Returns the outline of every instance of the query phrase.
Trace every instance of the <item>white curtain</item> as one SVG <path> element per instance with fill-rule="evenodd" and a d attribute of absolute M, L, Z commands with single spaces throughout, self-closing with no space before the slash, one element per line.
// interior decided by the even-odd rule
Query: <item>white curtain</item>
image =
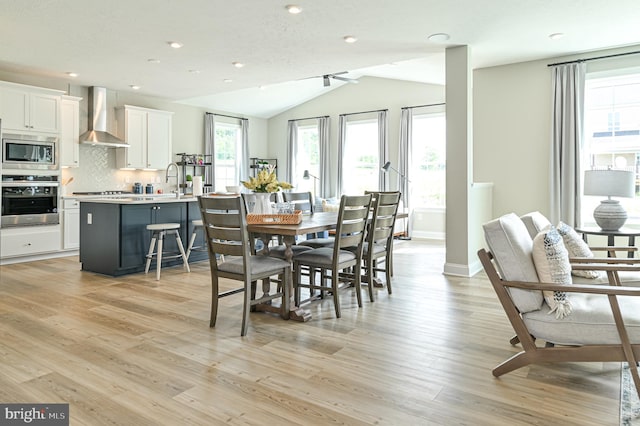
<path fill-rule="evenodd" d="M 215 155 L 215 118 L 214 114 L 206 113 L 205 116 L 205 152 L 207 155 L 211 155 L 211 166 L 205 167 L 205 183 L 214 184 L 215 180 L 215 161 L 214 163 Z M 216 191 L 216 187 L 211 187 L 212 191 Z"/>
<path fill-rule="evenodd" d="M 409 171 L 410 169 L 409 162 L 412 157 L 412 132 L 413 112 L 413 108 L 402 108 L 399 142 L 399 151 L 398 176 L 399 182 L 398 187 L 401 192 L 401 199 L 403 207 L 411 214 L 410 198 L 410 176 Z M 411 237 L 411 227 L 412 223 L 410 220 L 407 229 L 408 234 L 407 237 Z M 401 178 L 400 174 L 406 177 L 405 180 Z"/>
<path fill-rule="evenodd" d="M 388 157 L 388 132 L 387 117 L 388 115 L 386 110 L 382 110 L 377 112 L 378 126 L 378 156 L 379 160 L 378 171 L 379 181 L 378 188 L 382 191 L 386 190 L 387 186 L 387 173 L 384 173 L 381 169 L 386 162 Z"/>
<path fill-rule="evenodd" d="M 238 118 L 240 126 L 241 138 L 236 160 L 236 181 L 245 180 L 250 176 L 249 157 L 249 133 L 248 131 L 249 123 L 248 119 Z M 205 113 L 205 153 L 211 156 L 211 166 L 205 168 L 205 182 L 215 185 L 215 138 L 216 122 L 214 113 Z M 211 190 L 221 190 L 214 186 Z"/>
<path fill-rule="evenodd" d="M 237 181 L 249 179 L 247 178 L 250 176 L 249 157 L 249 123 L 248 119 L 245 118 L 240 120 L 241 132 L 241 146 L 238 158 L 236 159 L 237 169 L 239 173 L 239 176 L 237 176 Z"/>
<path fill-rule="evenodd" d="M 553 223 L 564 222 L 571 226 L 580 226 L 580 193 L 581 171 L 580 162 L 583 125 L 585 73 L 586 66 L 583 62 L 552 66 L 552 118 L 550 188 L 551 199 L 550 203 L 551 209 L 550 218 Z"/>
<path fill-rule="evenodd" d="M 343 190 L 343 163 L 342 158 L 344 154 L 346 137 L 346 125 L 347 121 L 345 115 L 340 115 L 339 120 L 338 127 L 339 125 L 338 134 L 338 175 L 336 189 L 337 191 L 336 196 L 341 197 Z"/>
<path fill-rule="evenodd" d="M 285 180 L 290 183 L 295 187 L 297 187 L 299 177 L 296 169 L 298 140 L 298 124 L 296 120 L 288 120 L 287 143 L 287 156 Z"/>
<path fill-rule="evenodd" d="M 329 146 L 330 130 L 330 118 L 327 116 L 318 118 L 319 152 L 319 158 L 320 172 L 318 177 L 319 179 L 319 196 L 325 198 L 332 195 L 330 189 L 330 182 L 329 184 L 330 172 Z"/>

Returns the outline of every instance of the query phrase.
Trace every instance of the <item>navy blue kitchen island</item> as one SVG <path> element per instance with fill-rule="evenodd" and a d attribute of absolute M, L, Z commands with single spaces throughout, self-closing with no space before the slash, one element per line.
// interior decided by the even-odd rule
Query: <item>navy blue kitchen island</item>
<path fill-rule="evenodd" d="M 128 197 L 124 198 L 80 200 L 80 260 L 83 270 L 113 276 L 117 276 L 144 271 L 147 254 L 152 234 L 145 228 L 149 223 L 179 223 L 181 226 L 179 230 L 181 238 L 186 249 L 193 230 L 192 220 L 201 219 L 196 197 L 180 198 L 165 196 L 150 196 L 148 197 Z M 192 252 L 189 258 L 189 263 L 207 259 L 208 255 L 205 250 Z M 163 252 L 179 252 L 174 238 L 167 238 Z M 162 265 L 181 264 L 181 259 L 170 259 L 165 263 L 164 259 Z M 194 246 L 204 247 L 204 238 L 199 234 Z"/>

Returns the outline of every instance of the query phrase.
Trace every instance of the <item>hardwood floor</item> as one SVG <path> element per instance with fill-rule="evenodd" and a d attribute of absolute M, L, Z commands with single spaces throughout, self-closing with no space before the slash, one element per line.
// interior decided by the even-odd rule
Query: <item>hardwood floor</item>
<path fill-rule="evenodd" d="M 248 336 L 240 338 L 242 296 L 221 298 L 217 327 L 209 329 L 210 290 L 208 262 L 192 263 L 192 273 L 184 273 L 181 267 L 164 268 L 159 283 L 151 273 L 114 278 L 81 272 L 77 257 L 0 266 L 0 402 L 69 402 L 71 425 L 215 425 L 219 424 L 272 425 L 374 424 L 385 425 L 526 425 L 619 425 L 620 363 L 583 363 L 531 366 L 495 379 L 490 369 L 519 350 L 507 342 L 513 333 L 490 285 L 482 273 L 470 279 L 443 276 L 444 248 L 440 243 L 413 241 L 396 242 L 393 296 L 380 289 L 373 304 L 363 295 L 363 307 L 358 309 L 352 289 L 341 293 L 342 319 L 335 318 L 331 299 L 307 306 L 314 316 L 307 324 L 282 320 L 276 314 L 252 313 Z"/>

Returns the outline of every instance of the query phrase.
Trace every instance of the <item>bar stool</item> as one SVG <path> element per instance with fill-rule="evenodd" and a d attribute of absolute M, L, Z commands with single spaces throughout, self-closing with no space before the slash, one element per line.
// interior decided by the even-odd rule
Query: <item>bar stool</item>
<path fill-rule="evenodd" d="M 203 222 L 201 219 L 192 220 L 193 229 L 188 246 L 186 251 L 186 255 L 187 259 L 189 259 L 191 251 L 206 251 L 208 247 L 204 246 L 194 246 L 195 241 L 197 237 L 197 233 L 199 229 L 203 229 Z M 220 261 L 224 261 L 223 257 Z"/>
<path fill-rule="evenodd" d="M 151 262 L 155 255 L 157 259 L 156 272 L 156 279 L 159 280 L 160 278 L 161 263 L 163 259 L 163 243 L 166 235 L 175 235 L 177 244 L 180 254 L 174 255 L 164 256 L 164 259 L 182 258 L 184 267 L 187 272 L 190 272 L 190 270 L 187 259 L 179 233 L 180 223 L 159 223 L 157 224 L 150 224 L 146 226 L 147 230 L 152 231 L 152 237 L 148 252 L 145 270 L 145 274 L 147 274 L 149 270 Z M 153 251 L 157 240 L 157 253 Z"/>

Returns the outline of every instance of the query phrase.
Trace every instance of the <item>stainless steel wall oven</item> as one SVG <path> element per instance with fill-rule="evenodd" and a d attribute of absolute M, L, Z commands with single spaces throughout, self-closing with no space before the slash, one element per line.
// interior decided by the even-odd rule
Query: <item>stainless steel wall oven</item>
<path fill-rule="evenodd" d="M 2 193 L 1 208 L 1 221 L 0 225 L 2 228 L 20 226 L 44 225 L 59 224 L 58 199 L 59 184 L 58 175 L 3 175 L 0 188 Z"/>
<path fill-rule="evenodd" d="M 3 169 L 25 169 L 48 170 L 54 170 L 58 169 L 58 138 L 51 136 L 19 135 L 20 134 L 4 134 L 2 138 L 2 163 Z"/>

